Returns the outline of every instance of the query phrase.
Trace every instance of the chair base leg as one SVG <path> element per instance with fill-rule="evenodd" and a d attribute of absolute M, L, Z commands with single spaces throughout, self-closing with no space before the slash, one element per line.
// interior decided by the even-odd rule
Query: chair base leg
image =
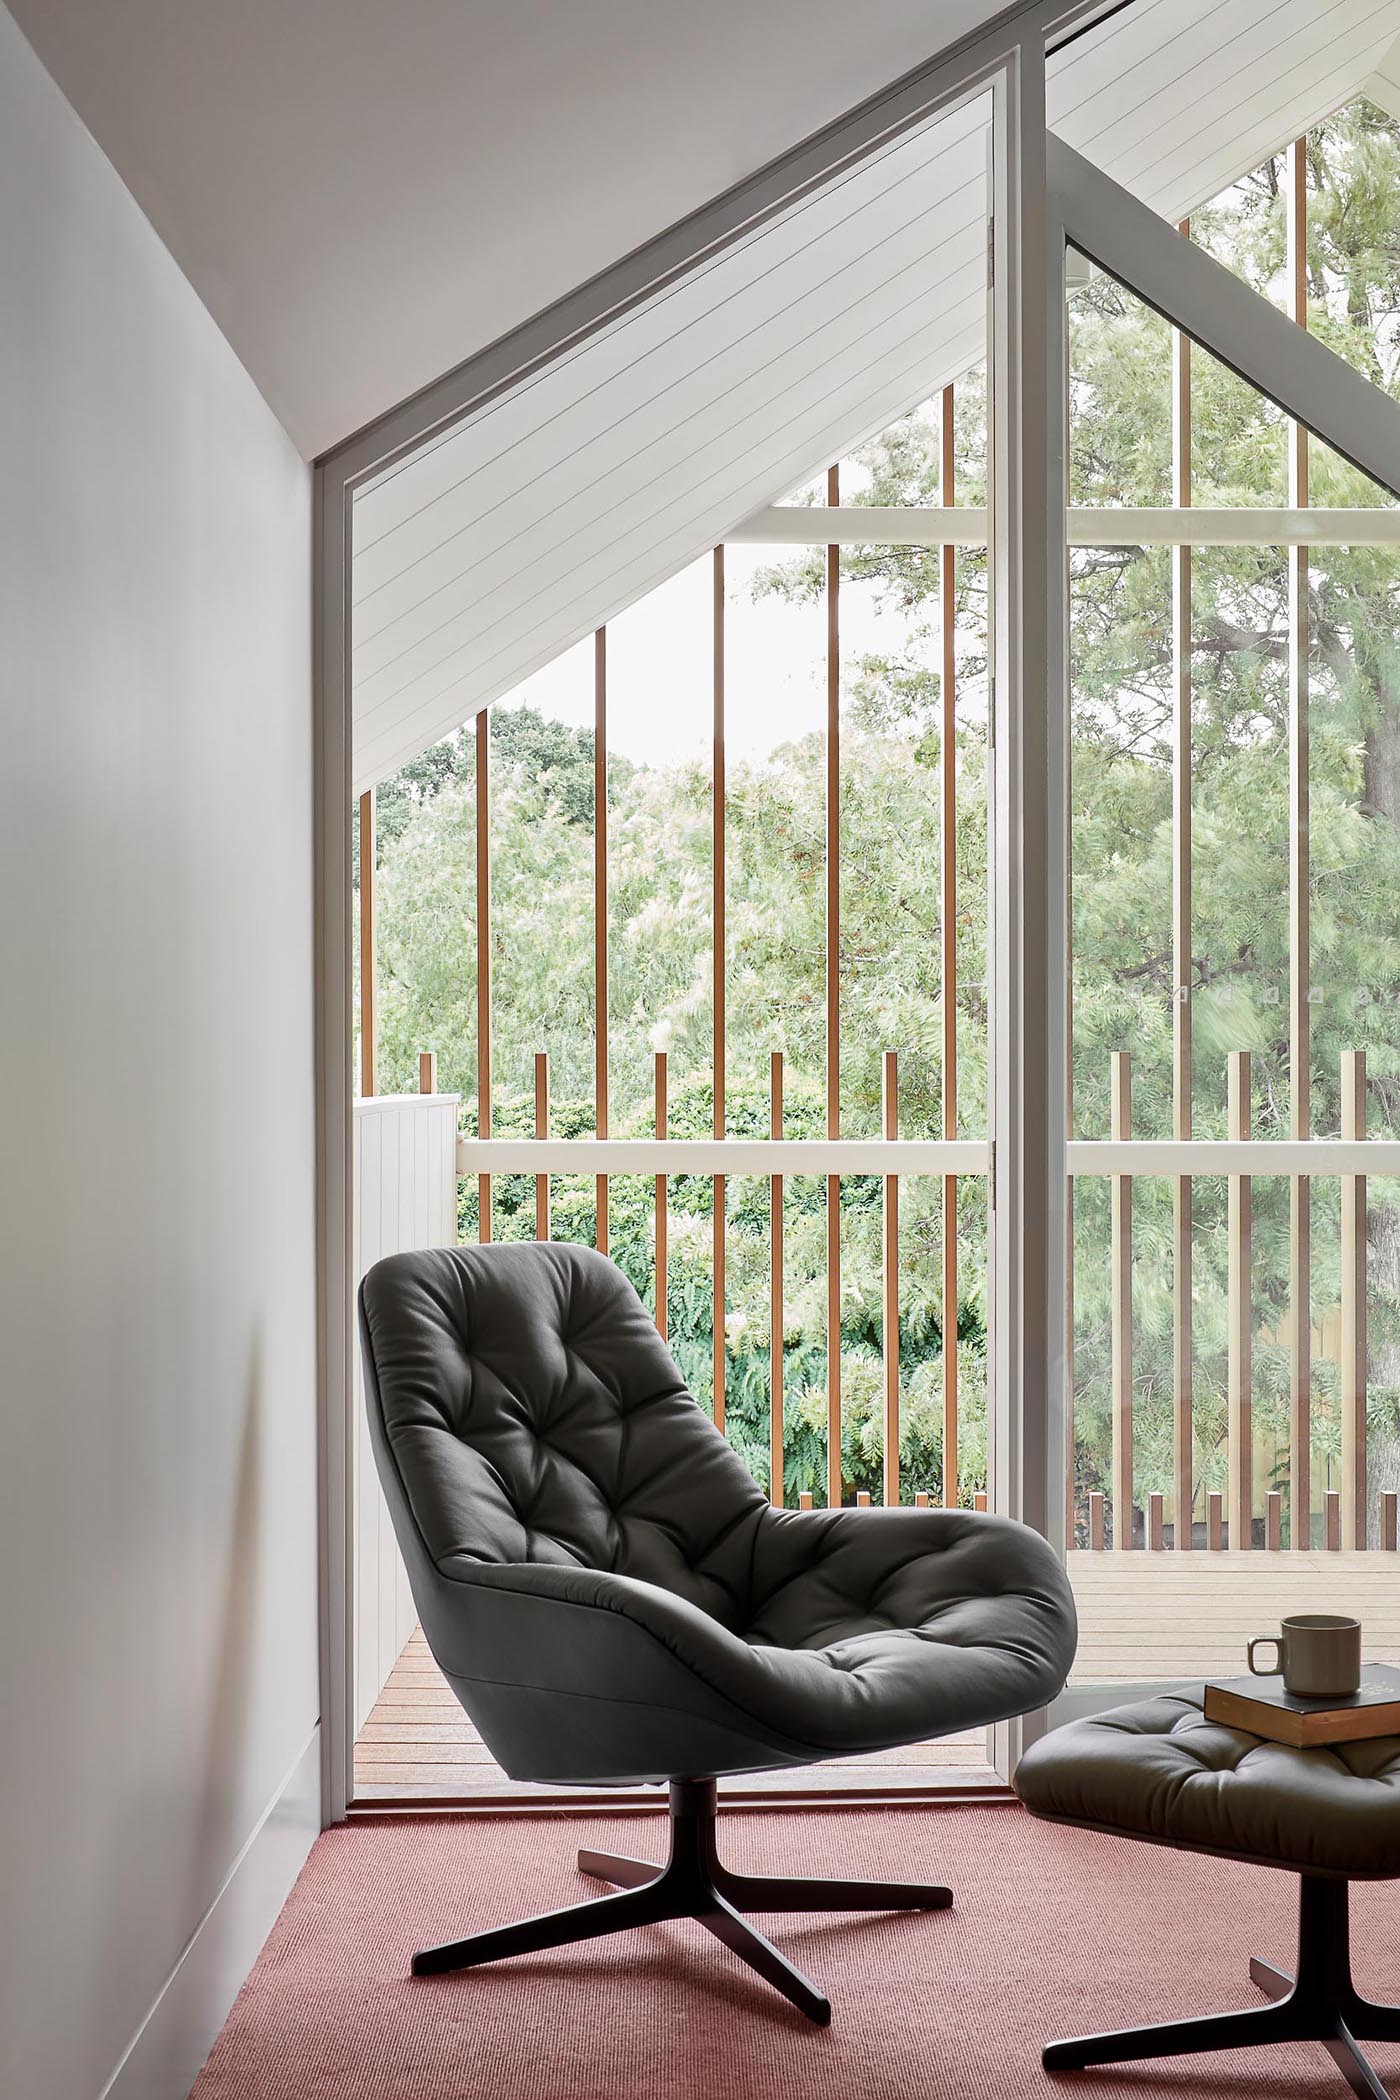
<path fill-rule="evenodd" d="M 725 1867 L 716 1855 L 716 1785 L 713 1781 L 673 1781 L 670 1790 L 670 1856 L 664 1865 L 582 1849 L 577 1860 L 583 1873 L 614 1883 L 620 1892 L 417 1953 L 411 1965 L 415 1976 L 442 1974 L 521 1954 L 567 1945 L 643 1925 L 685 1918 L 696 1920 L 817 2025 L 831 2022 L 831 2002 L 745 1917 L 741 1911 L 804 1912 L 943 1909 L 952 1904 L 952 1891 L 943 1886 L 742 1875 Z"/>
<path fill-rule="evenodd" d="M 1304 1875 L 1300 1880 L 1299 1941 L 1296 1973 L 1292 1976 L 1255 1957 L 1250 1963 L 1250 1978 L 1271 2002 L 1241 2011 L 1140 2028 L 1121 2030 L 1052 2043 L 1042 2051 L 1046 2070 L 1065 2071 L 1106 2064 L 1277 2042 L 1321 2042 L 1360 2100 L 1387 2100 L 1386 2090 L 1358 2044 L 1368 2040 L 1400 2040 L 1400 2007 L 1371 2003 L 1356 1992 L 1350 1969 L 1348 1883 Z"/>

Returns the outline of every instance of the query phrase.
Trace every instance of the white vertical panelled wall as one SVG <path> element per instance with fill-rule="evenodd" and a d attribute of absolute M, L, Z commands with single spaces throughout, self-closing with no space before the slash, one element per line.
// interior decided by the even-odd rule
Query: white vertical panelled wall
<path fill-rule="evenodd" d="M 457 1237 L 457 1096 L 377 1096 L 355 1103 L 354 1128 L 355 1199 L 353 1268 L 356 1285 L 373 1263 L 389 1254 L 453 1244 Z M 414 1626 L 416 1617 L 406 1575 L 380 1486 L 368 1430 L 358 1337 L 354 1357 L 354 1604 L 355 1646 L 354 1727 L 360 1730 Z"/>

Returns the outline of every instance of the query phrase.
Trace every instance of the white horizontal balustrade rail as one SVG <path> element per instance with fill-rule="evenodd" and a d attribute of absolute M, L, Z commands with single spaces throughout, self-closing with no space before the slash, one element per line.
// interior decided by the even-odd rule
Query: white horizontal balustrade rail
<path fill-rule="evenodd" d="M 1254 1177 L 1272 1175 L 1321 1177 L 1359 1174 L 1370 1176 L 1400 1175 L 1400 1140 L 1286 1139 L 1255 1138 L 1240 1140 L 1158 1140 L 1154 1139 L 1070 1140 L 1067 1149 L 1070 1174 L 1080 1176 L 1114 1174 L 1144 1177 L 1179 1174 L 1193 1176 L 1244 1174 Z"/>
<path fill-rule="evenodd" d="M 984 1140 L 589 1138 L 526 1138 L 458 1139 L 458 1175 L 738 1175 L 941 1175 L 981 1178 L 990 1172 L 991 1146 Z M 1070 1140 L 1067 1147 L 1069 1173 L 1074 1176 L 1230 1175 L 1400 1175 L 1400 1139 L 1257 1140 Z"/>
<path fill-rule="evenodd" d="M 815 1139 L 602 1139 L 585 1137 L 572 1139 L 459 1139 L 458 1174 L 648 1175 L 854 1175 L 915 1174 L 986 1175 L 991 1151 L 986 1141 Z"/>
<path fill-rule="evenodd" d="M 1223 546 L 1400 546 L 1400 508 L 1233 508 L 1162 506 L 1138 507 L 1073 507 L 1067 514 L 1070 547 Z M 856 506 L 777 505 L 759 511 L 726 536 L 731 543 L 826 546 L 832 545 L 987 546 L 989 517 L 985 506 Z"/>

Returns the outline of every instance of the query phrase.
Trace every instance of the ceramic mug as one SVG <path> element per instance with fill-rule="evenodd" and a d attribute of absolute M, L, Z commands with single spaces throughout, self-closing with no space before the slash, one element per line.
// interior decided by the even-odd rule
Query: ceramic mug
<path fill-rule="evenodd" d="M 1301 1697 L 1351 1696 L 1359 1690 L 1361 1662 L 1361 1626 L 1355 1618 L 1329 1614 L 1297 1614 L 1282 1620 L 1280 1635 L 1257 1637 L 1248 1641 L 1248 1664 L 1252 1674 L 1273 1675 L 1281 1670 L 1286 1690 Z M 1262 1668 L 1255 1662 L 1255 1651 L 1263 1645 L 1276 1649 L 1276 1660 L 1268 1670 Z"/>

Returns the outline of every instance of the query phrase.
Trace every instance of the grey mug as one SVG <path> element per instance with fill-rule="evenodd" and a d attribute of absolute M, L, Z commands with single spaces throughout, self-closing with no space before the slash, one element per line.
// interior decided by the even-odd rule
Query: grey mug
<path fill-rule="evenodd" d="M 1356 1619 L 1339 1615 L 1314 1613 L 1294 1615 L 1283 1619 L 1279 1636 L 1262 1636 L 1248 1641 L 1248 1663 L 1252 1674 L 1267 1675 L 1282 1673 L 1286 1690 L 1301 1697 L 1348 1696 L 1359 1690 L 1361 1662 L 1361 1625 Z M 1254 1660 L 1257 1648 L 1271 1645 L 1277 1652 L 1272 1668 L 1264 1669 Z"/>

